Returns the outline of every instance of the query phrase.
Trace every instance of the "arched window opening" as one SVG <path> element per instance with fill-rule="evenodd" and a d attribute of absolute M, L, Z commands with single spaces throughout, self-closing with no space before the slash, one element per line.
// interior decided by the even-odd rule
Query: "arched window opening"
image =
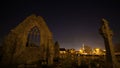
<path fill-rule="evenodd" d="M 36 26 L 32 28 L 28 33 L 27 43 L 26 46 L 28 46 L 35 47 L 40 45 L 40 32 L 37 26 Z"/>

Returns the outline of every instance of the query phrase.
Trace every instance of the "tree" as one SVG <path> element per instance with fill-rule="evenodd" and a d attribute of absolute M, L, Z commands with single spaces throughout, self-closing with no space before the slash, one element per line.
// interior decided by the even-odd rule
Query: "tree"
<path fill-rule="evenodd" d="M 92 52 L 92 48 L 89 46 L 85 45 L 84 48 L 84 53 L 91 54 Z"/>

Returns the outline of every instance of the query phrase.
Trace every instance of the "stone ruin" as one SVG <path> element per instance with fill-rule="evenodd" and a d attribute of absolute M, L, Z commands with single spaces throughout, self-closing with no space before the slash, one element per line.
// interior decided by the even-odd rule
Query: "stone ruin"
<path fill-rule="evenodd" d="M 52 34 L 46 24 L 44 20 L 41 16 L 32 15 L 28 17 L 16 27 L 10 31 L 10 33 L 6 36 L 3 46 L 3 57 L 1 63 L 2 61 L 2 65 L 13 65 L 30 64 L 44 64 L 51 65 L 53 64 L 54 52 L 54 44 Z"/>

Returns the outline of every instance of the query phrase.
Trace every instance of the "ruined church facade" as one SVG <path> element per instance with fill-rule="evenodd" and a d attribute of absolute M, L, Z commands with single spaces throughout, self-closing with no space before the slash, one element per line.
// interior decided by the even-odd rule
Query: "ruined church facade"
<path fill-rule="evenodd" d="M 52 34 L 44 20 L 41 16 L 32 15 L 28 17 L 16 27 L 10 31 L 10 32 L 5 39 L 4 44 L 3 50 L 4 54 L 3 53 L 2 63 L 6 65 L 9 64 L 27 64 L 44 63 L 49 65 L 53 64 L 54 52 L 54 44 Z"/>

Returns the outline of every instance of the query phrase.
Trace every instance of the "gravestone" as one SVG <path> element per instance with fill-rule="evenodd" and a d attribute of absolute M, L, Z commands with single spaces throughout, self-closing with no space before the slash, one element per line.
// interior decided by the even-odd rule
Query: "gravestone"
<path fill-rule="evenodd" d="M 104 40 L 106 52 L 106 64 L 107 68 L 118 68 L 118 63 L 115 56 L 113 44 L 112 40 L 113 34 L 112 30 L 109 28 L 109 24 L 107 20 L 106 19 L 102 19 L 102 25 L 100 29 L 100 33 L 102 36 Z"/>

